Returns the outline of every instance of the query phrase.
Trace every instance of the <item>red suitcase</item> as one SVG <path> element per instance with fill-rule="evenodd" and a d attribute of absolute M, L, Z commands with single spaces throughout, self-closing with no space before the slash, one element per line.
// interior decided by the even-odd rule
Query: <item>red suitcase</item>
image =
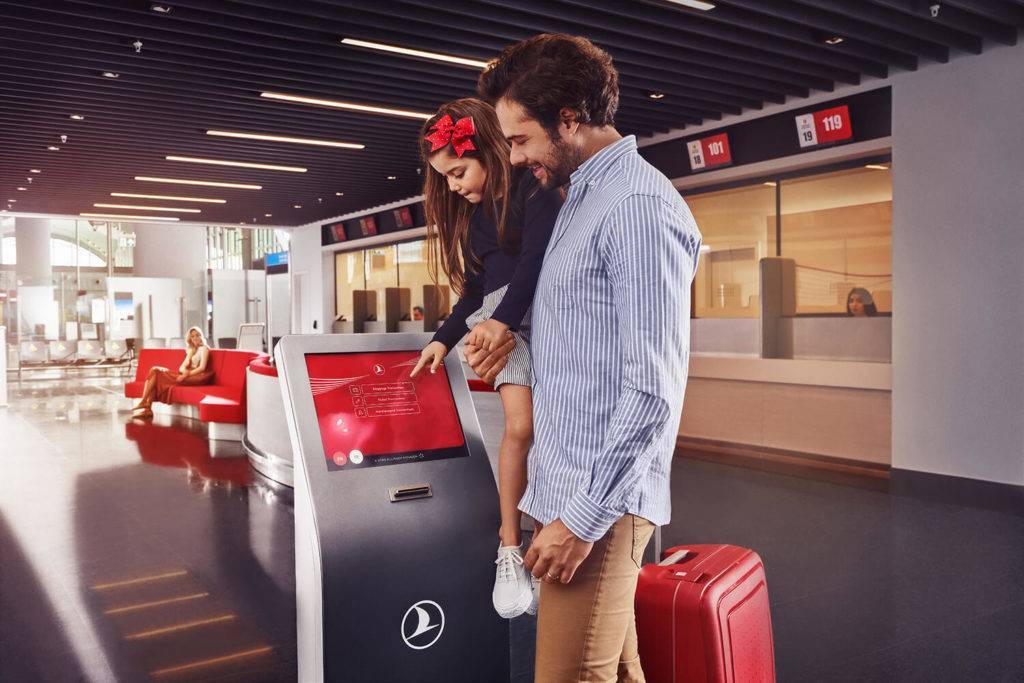
<path fill-rule="evenodd" d="M 637 633 L 642 666 L 648 683 L 767 683 L 775 681 L 772 631 L 764 567 L 759 556 L 751 550 L 731 545 L 691 545 L 667 549 L 662 563 L 645 565 L 640 572 L 635 600 Z"/>

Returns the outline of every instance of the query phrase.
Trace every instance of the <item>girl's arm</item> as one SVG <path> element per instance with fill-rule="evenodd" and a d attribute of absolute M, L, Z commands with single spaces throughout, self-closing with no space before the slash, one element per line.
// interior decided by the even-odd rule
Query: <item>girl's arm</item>
<path fill-rule="evenodd" d="M 484 297 L 484 283 L 483 274 L 474 272 L 468 267 L 471 262 L 464 254 L 464 262 L 467 268 L 464 292 L 453 308 L 451 314 L 434 335 L 432 340 L 442 343 L 449 350 L 457 344 L 468 331 L 466 321 L 468 317 L 482 306 Z"/>
<path fill-rule="evenodd" d="M 536 181 L 524 183 L 523 189 L 526 195 L 523 213 L 524 221 L 520 257 L 507 291 L 491 317 L 511 329 L 518 327 L 532 304 L 545 253 L 553 231 L 562 203 L 558 190 L 543 190 Z"/>
<path fill-rule="evenodd" d="M 183 361 L 178 370 L 178 374 L 181 375 L 187 376 L 191 357 L 194 351 L 190 348 L 186 353 L 186 355 Z"/>

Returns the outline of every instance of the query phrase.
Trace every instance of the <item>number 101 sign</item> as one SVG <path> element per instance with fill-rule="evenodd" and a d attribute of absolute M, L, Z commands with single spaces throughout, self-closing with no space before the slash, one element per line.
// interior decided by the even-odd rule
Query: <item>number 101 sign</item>
<path fill-rule="evenodd" d="M 800 148 L 810 147 L 853 138 L 848 105 L 841 106 L 795 117 Z"/>
<path fill-rule="evenodd" d="M 708 168 L 715 167 L 731 163 L 731 151 L 729 145 L 727 133 L 721 133 L 701 139 L 688 142 L 687 146 L 690 165 L 692 171 L 702 170 Z"/>

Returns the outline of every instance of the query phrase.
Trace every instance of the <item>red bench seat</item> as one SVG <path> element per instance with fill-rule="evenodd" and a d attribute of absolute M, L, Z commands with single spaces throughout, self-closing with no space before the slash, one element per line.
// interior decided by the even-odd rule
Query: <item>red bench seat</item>
<path fill-rule="evenodd" d="M 264 355 L 250 351 L 217 349 L 211 350 L 208 366 L 214 373 L 212 382 L 206 385 L 174 387 L 171 392 L 172 403 L 192 405 L 198 408 L 199 419 L 205 422 L 244 424 L 246 420 L 246 408 L 245 389 L 246 369 L 251 361 Z M 145 382 L 152 367 L 157 366 L 176 371 L 183 361 L 186 353 L 183 349 L 142 349 L 139 354 L 139 360 L 134 381 L 126 383 L 124 393 L 128 398 L 141 398 Z"/>

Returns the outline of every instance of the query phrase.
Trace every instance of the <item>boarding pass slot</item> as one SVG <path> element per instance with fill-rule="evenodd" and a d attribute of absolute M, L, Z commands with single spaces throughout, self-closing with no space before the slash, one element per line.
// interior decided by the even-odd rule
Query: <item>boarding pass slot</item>
<path fill-rule="evenodd" d="M 419 483 L 388 488 L 389 500 L 394 503 L 424 498 L 432 497 L 432 489 L 430 483 Z"/>

